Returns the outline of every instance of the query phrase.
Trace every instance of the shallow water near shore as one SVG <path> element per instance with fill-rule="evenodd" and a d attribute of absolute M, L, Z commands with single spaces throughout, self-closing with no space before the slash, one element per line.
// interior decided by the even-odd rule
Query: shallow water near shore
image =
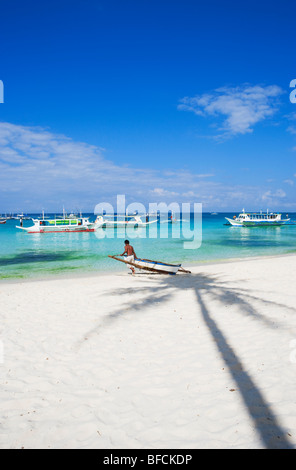
<path fill-rule="evenodd" d="M 198 236 L 202 235 L 200 248 L 185 249 L 186 233 L 193 229 L 193 217 L 183 220 L 181 224 L 154 224 L 149 229 L 141 228 L 132 233 L 122 229 L 114 230 L 105 228 L 105 238 L 99 238 L 93 232 L 75 233 L 30 234 L 16 228 L 19 220 L 8 220 L 6 224 L 0 225 L 0 279 L 21 279 L 50 277 L 74 273 L 83 273 L 106 272 L 128 270 L 125 265 L 108 258 L 108 254 L 115 255 L 123 252 L 125 238 L 129 238 L 135 250 L 138 257 L 186 265 L 241 258 L 277 255 L 291 253 L 296 253 L 296 223 L 296 214 L 288 214 L 292 221 L 291 225 L 276 227 L 246 227 L 242 228 L 227 226 L 225 217 L 231 217 L 235 214 L 225 213 L 213 214 L 206 213 L 202 214 L 202 228 L 197 226 Z M 181 238 L 174 238 L 179 226 Z M 25 220 L 24 226 L 32 225 L 31 220 Z M 94 220 L 93 214 L 85 214 L 90 220 Z M 166 229 L 168 236 L 163 239 Z"/>

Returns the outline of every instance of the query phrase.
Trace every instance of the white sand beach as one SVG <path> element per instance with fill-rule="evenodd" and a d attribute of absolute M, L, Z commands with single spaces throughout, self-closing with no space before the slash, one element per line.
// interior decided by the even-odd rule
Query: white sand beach
<path fill-rule="evenodd" d="M 127 270 L 119 273 L 77 278 L 0 283 L 1 327 L 1 413 L 0 438 L 1 448 L 13 449 L 66 448 L 139 449 L 296 448 L 296 296 L 295 291 L 296 255 L 278 257 L 242 260 L 193 267 L 192 273 L 173 276 L 146 274 L 129 275 Z"/>

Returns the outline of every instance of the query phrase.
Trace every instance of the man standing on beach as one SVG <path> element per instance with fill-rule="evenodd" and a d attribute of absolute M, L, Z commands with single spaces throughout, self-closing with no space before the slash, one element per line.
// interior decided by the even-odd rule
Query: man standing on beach
<path fill-rule="evenodd" d="M 125 240 L 125 249 L 123 253 L 118 256 L 122 256 L 126 255 L 125 260 L 125 261 L 134 263 L 135 258 L 137 258 L 136 254 L 133 247 L 129 244 L 129 240 Z M 133 274 L 135 274 L 135 270 L 131 265 L 130 269 L 131 269 Z"/>

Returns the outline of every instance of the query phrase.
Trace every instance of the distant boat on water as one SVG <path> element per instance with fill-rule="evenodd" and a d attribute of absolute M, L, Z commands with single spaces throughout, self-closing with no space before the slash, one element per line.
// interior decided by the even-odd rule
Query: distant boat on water
<path fill-rule="evenodd" d="M 13 218 L 15 218 L 16 219 L 29 220 L 32 218 L 28 216 L 23 214 L 23 213 L 21 214 L 17 214 L 17 216 Z"/>
<path fill-rule="evenodd" d="M 6 213 L 5 218 L 7 220 L 21 220 L 19 219 L 26 220 L 30 220 L 31 218 L 30 216 L 26 215 L 25 215 L 22 213 L 15 215 L 13 215 L 12 213 L 8 215 Z"/>
<path fill-rule="evenodd" d="M 56 217 L 52 219 L 44 218 L 44 212 L 42 218 L 32 218 L 33 225 L 28 227 L 18 226 L 16 228 L 26 231 L 28 233 L 40 233 L 81 232 L 94 232 L 99 226 L 98 222 L 93 223 L 89 221 L 89 217 L 76 216 L 72 213 L 69 217 L 64 212 L 62 217 Z"/>
<path fill-rule="evenodd" d="M 229 224 L 236 227 L 272 226 L 277 226 L 286 225 L 290 220 L 290 218 L 282 219 L 282 214 L 278 213 L 270 212 L 258 212 L 248 213 L 243 209 L 242 213 L 239 214 L 239 216 L 234 216 L 233 219 L 225 217 Z"/>
<path fill-rule="evenodd" d="M 151 220 L 149 218 L 149 214 L 144 215 L 108 215 L 100 216 L 102 215 L 97 216 L 96 222 L 98 227 L 106 228 L 109 227 L 118 227 L 116 228 L 124 227 L 124 228 L 132 226 L 133 227 L 143 227 L 157 222 L 157 219 Z"/>

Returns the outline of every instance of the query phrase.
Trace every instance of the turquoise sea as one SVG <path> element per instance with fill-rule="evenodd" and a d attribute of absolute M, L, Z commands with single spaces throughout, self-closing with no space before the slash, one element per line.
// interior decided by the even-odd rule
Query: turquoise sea
<path fill-rule="evenodd" d="M 19 220 L 8 220 L 6 224 L 0 225 L 0 279 L 19 279 L 55 277 L 75 273 L 88 273 L 127 270 L 127 266 L 109 258 L 108 254 L 119 254 L 123 252 L 125 237 L 129 239 L 139 257 L 174 263 L 181 263 L 185 266 L 196 264 L 237 258 L 266 256 L 290 253 L 296 253 L 296 214 L 288 214 L 292 221 L 290 225 L 278 227 L 258 227 L 242 228 L 227 226 L 225 217 L 233 217 L 234 213 L 219 213 L 215 215 L 203 212 L 202 219 L 202 242 L 200 248 L 190 249 L 184 249 L 184 238 L 172 238 L 172 230 L 176 230 L 176 224 L 167 224 L 168 237 L 162 239 L 164 226 L 158 222 L 154 227 L 150 228 L 153 238 L 144 237 L 148 234 L 148 229 L 143 228 L 138 231 L 135 238 L 131 238 L 123 229 L 114 230 L 114 238 L 110 238 L 108 231 L 113 229 L 104 229 L 107 237 L 99 239 L 94 232 L 84 233 L 65 233 L 29 234 L 16 228 L 19 224 Z M 182 236 L 183 229 L 193 227 L 193 218 L 191 213 L 191 219 L 183 220 L 180 230 Z M 32 221 L 24 220 L 24 226 L 32 225 Z M 82 214 L 94 220 L 94 214 Z"/>

